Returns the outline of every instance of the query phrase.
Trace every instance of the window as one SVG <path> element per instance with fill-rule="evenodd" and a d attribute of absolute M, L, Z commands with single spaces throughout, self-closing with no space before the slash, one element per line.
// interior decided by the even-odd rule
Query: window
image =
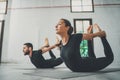
<path fill-rule="evenodd" d="M 87 29 L 89 25 L 92 25 L 92 19 L 74 19 L 74 32 L 77 33 L 87 33 Z M 88 40 L 83 40 L 80 45 L 80 51 L 81 55 L 80 53 L 81 57 L 88 57 L 89 56 L 88 53 L 88 49 L 89 51 L 88 46 L 89 44 L 94 44 L 91 42 L 86 41 Z M 90 45 L 91 46 L 93 47 L 93 45 Z"/>
<path fill-rule="evenodd" d="M 3 36 L 4 26 L 4 21 L 0 21 L 0 63 L 1 61 L 1 57 L 2 45 Z"/>
<path fill-rule="evenodd" d="M 8 0 L 0 0 L 0 14 L 6 14 L 7 12 Z"/>
<path fill-rule="evenodd" d="M 2 48 L 2 43 L 3 39 L 4 27 L 4 21 L 5 23 L 4 19 L 6 14 L 7 14 L 8 0 L 0 0 L 0 63 L 1 61 Z"/>
<path fill-rule="evenodd" d="M 94 11 L 93 0 L 72 0 L 69 2 L 71 2 L 70 6 L 71 4 L 71 12 L 93 12 Z"/>

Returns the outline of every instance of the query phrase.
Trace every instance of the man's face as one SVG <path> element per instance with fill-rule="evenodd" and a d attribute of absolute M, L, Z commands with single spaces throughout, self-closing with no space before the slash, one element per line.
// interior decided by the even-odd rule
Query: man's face
<path fill-rule="evenodd" d="M 29 47 L 25 45 L 24 44 L 23 49 L 24 55 L 29 55 L 29 51 L 30 53 L 29 48 Z"/>

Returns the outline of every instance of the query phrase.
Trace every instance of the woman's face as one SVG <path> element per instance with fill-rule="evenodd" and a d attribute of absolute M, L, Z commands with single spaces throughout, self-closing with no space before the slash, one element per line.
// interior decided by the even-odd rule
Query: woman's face
<path fill-rule="evenodd" d="M 69 28 L 70 27 L 65 26 L 64 20 L 60 20 L 56 26 L 56 34 L 63 35 L 61 34 L 66 34 L 68 32 Z"/>

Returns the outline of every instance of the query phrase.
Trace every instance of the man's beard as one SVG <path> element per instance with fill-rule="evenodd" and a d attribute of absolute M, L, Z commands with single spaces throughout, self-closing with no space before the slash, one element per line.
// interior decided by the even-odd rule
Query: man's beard
<path fill-rule="evenodd" d="M 25 55 L 29 55 L 30 52 L 29 51 L 24 54 Z"/>

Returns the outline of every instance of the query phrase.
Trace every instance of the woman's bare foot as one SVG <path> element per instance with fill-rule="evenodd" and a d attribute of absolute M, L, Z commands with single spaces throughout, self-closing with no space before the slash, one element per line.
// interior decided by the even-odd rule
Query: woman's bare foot
<path fill-rule="evenodd" d="M 94 24 L 93 27 L 99 32 L 103 30 L 97 25 L 99 24 Z"/>
<path fill-rule="evenodd" d="M 87 33 L 92 33 L 93 29 L 92 31 L 93 27 L 94 26 L 90 25 L 87 30 Z"/>
<path fill-rule="evenodd" d="M 106 35 L 105 31 L 102 31 L 98 32 L 98 37 L 106 37 Z"/>
<path fill-rule="evenodd" d="M 44 47 L 49 47 L 49 43 L 48 38 L 45 38 L 44 45 Z"/>
<path fill-rule="evenodd" d="M 39 49 L 43 51 L 43 49 L 46 49 L 44 48 L 49 47 L 49 43 L 48 38 L 45 38 L 44 45 Z"/>
<path fill-rule="evenodd" d="M 97 25 L 99 24 L 94 24 L 94 26 L 93 26 L 98 32 L 97 31 L 98 37 L 106 37 L 106 35 L 105 31 L 101 31 L 103 30 Z"/>

